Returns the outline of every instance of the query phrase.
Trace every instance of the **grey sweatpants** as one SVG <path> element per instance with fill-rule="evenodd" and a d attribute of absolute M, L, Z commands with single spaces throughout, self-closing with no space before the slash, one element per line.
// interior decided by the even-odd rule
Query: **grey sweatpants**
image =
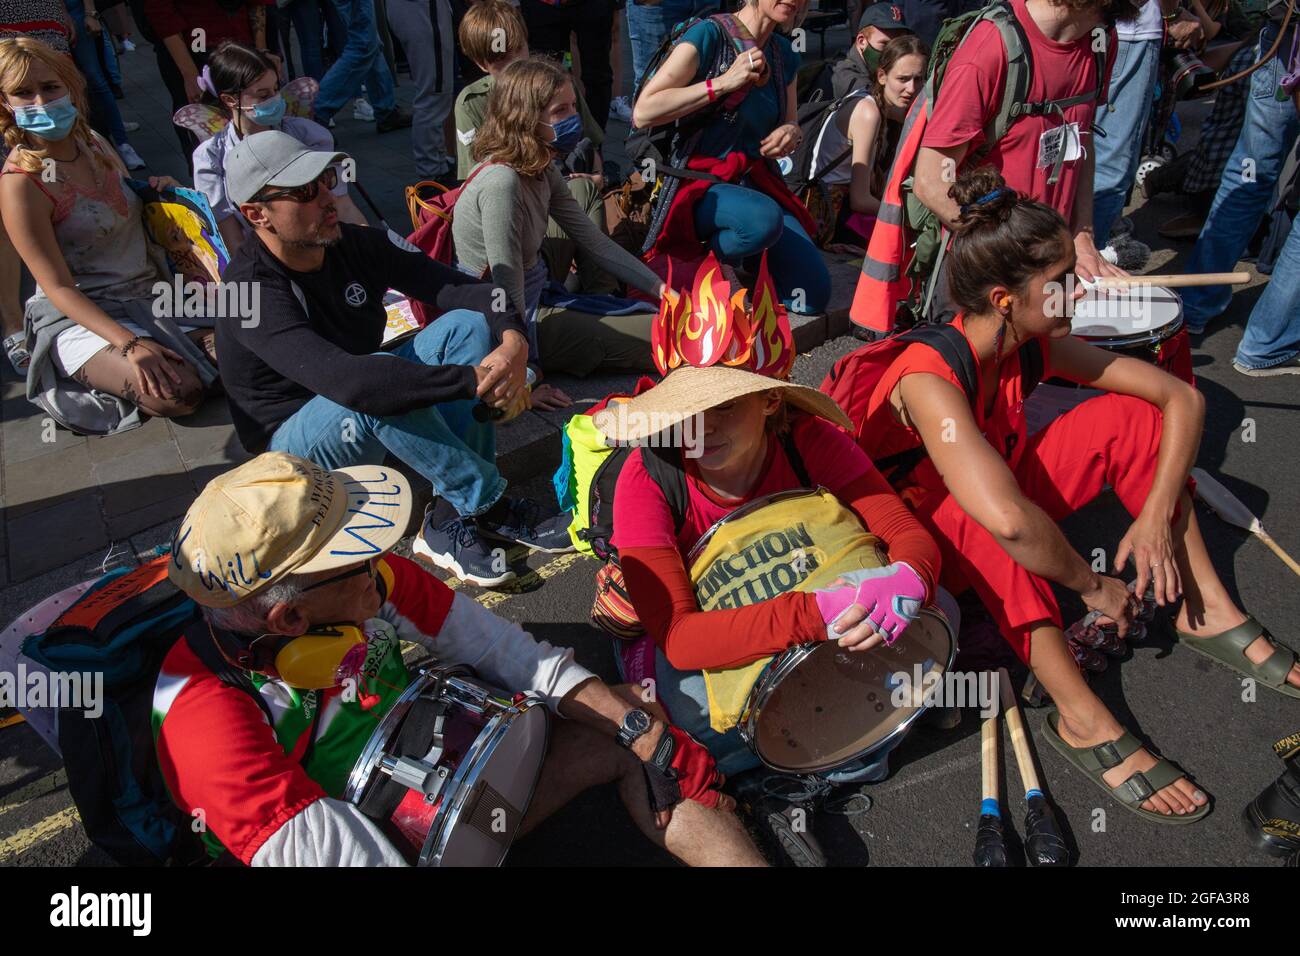
<path fill-rule="evenodd" d="M 455 158 L 448 151 L 444 133 L 444 124 L 454 105 L 454 61 L 455 37 L 450 0 L 386 0 L 387 21 L 392 34 L 401 44 L 407 58 L 416 90 L 413 102 L 412 146 L 417 175 L 424 179 L 439 178 L 455 168 Z"/>

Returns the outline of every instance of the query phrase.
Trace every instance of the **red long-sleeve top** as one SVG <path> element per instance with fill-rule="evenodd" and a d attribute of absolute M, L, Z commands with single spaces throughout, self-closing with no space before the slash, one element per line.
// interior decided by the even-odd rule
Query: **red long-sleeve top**
<path fill-rule="evenodd" d="M 779 442 L 769 441 L 768 458 L 752 491 L 742 499 L 724 499 L 711 492 L 687 462 L 688 507 L 681 533 L 674 535 L 672 515 L 661 489 L 645 471 L 638 450 L 632 453 L 620 474 L 615 497 L 615 541 L 629 594 L 643 625 L 673 666 L 685 670 L 741 665 L 826 635 L 825 625 L 812 594 L 793 592 L 743 608 L 700 611 L 683 555 L 716 520 L 751 500 L 801 485 Z M 812 484 L 826 487 L 887 545 L 891 561 L 906 562 L 922 578 L 932 598 L 941 560 L 937 544 L 849 436 L 820 418 L 798 417 L 794 425 L 795 443 Z"/>

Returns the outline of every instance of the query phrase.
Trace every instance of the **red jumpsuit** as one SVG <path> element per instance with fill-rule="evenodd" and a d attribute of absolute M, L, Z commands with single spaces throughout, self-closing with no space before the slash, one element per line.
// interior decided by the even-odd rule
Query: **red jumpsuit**
<path fill-rule="evenodd" d="M 985 417 L 983 403 L 974 413 L 983 435 L 1006 461 L 1023 493 L 1057 522 L 1085 505 L 1110 484 L 1130 514 L 1136 516 L 1146 500 L 1154 478 L 1162 425 L 1161 411 L 1142 399 L 1110 393 L 1091 399 L 1063 415 L 1031 438 L 1027 434 L 1019 354 L 1003 361 L 992 413 Z M 1060 611 L 1049 582 L 1018 565 L 988 531 L 966 513 L 947 490 L 932 461 L 926 457 L 900 484 L 898 489 L 939 543 L 942 556 L 942 585 L 955 595 L 972 586 L 1022 660 L 1028 662 L 1032 626 L 1046 620 L 1062 627 Z M 892 363 L 872 394 L 860 443 L 875 461 L 920 444 L 919 433 L 895 420 L 888 396 L 906 374 L 931 373 L 960 387 L 957 377 L 932 348 L 913 343 Z M 1051 341 L 1043 338 L 1044 378 L 1057 374 L 1051 368 Z M 960 316 L 953 324 L 964 331 Z"/>

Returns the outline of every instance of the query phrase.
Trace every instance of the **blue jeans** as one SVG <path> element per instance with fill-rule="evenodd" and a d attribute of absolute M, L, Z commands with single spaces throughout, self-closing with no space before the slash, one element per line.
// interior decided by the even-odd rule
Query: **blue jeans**
<path fill-rule="evenodd" d="M 1140 161 L 1143 137 L 1149 119 L 1157 76 L 1161 43 L 1158 39 L 1129 41 L 1120 39 L 1109 83 L 1109 103 L 1098 113 L 1097 125 L 1104 134 L 1095 136 L 1095 168 L 1093 221 L 1095 242 L 1098 248 L 1105 248 L 1112 227 L 1122 211 Z"/>
<path fill-rule="evenodd" d="M 709 243 L 720 259 L 731 264 L 743 264 L 752 271 L 757 269 L 761 252 L 767 250 L 769 268 L 778 293 L 786 307 L 795 313 L 812 314 L 824 312 L 831 295 L 830 275 L 822 255 L 800 224 L 773 199 L 747 186 L 726 183 L 710 186 L 694 208 L 694 223 L 700 239 Z"/>
<path fill-rule="evenodd" d="M 115 47 L 111 36 L 111 32 L 106 26 L 101 29 L 99 40 L 103 55 L 102 65 L 111 83 L 121 86 L 122 82 L 122 77 Z"/>
<path fill-rule="evenodd" d="M 328 468 L 381 463 L 389 452 L 429 480 L 435 494 L 445 499 L 461 516 L 474 516 L 488 510 L 507 488 L 495 465 L 495 432 L 493 424 L 474 421 L 472 414 L 475 399 L 452 401 L 384 418 L 362 414 L 317 395 L 276 429 L 268 450 L 288 452 Z M 492 348 L 491 336 L 482 314 L 457 309 L 445 314 L 393 352 L 394 360 L 418 361 L 428 365 L 477 365 Z"/>
<path fill-rule="evenodd" d="M 315 119 L 324 126 L 350 100 L 361 94 L 361 84 L 365 84 L 367 98 L 377 114 L 387 113 L 395 107 L 394 80 L 389 70 L 377 32 L 373 0 L 326 0 L 334 5 L 347 29 L 346 39 L 340 56 L 323 77 L 315 106 Z"/>
<path fill-rule="evenodd" d="M 665 0 L 657 5 L 638 4 L 633 0 L 628 0 L 626 7 L 628 34 L 632 51 L 634 87 L 639 87 L 645 70 L 658 47 L 677 24 L 685 21 L 703 11 L 716 8 L 718 4 L 712 0 Z"/>
<path fill-rule="evenodd" d="M 119 108 L 99 61 L 95 38 L 86 28 L 84 0 L 66 0 L 66 7 L 76 30 L 77 41 L 72 48 L 73 59 L 86 80 L 88 98 L 93 111 L 108 123 L 113 144 L 120 145 L 127 142 L 127 136 Z"/>
<path fill-rule="evenodd" d="M 321 12 L 317 0 L 293 0 L 286 9 L 298 38 L 302 73 L 319 81 L 325 76 L 322 51 Z"/>
<path fill-rule="evenodd" d="M 1268 208 L 1281 168 L 1300 128 L 1292 100 L 1277 101 L 1274 96 L 1286 68 L 1281 57 L 1275 57 L 1251 77 L 1245 119 L 1233 153 L 1227 163 L 1210 210 L 1185 271 L 1189 273 L 1229 272 L 1237 264 Z M 1183 290 L 1184 314 L 1188 331 L 1202 332 L 1209 321 L 1227 310 L 1233 292 L 1230 286 L 1189 287 Z M 1259 41 L 1265 51 L 1273 40 L 1267 26 Z"/>
<path fill-rule="evenodd" d="M 1247 368 L 1260 369 L 1282 364 L 1300 354 L 1300 223 L 1295 223 L 1277 259 L 1272 277 L 1249 317 L 1245 333 L 1236 353 L 1235 362 Z"/>

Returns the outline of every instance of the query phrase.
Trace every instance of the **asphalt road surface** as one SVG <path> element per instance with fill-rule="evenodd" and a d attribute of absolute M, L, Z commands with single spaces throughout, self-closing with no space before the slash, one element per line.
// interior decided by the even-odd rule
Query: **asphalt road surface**
<path fill-rule="evenodd" d="M 1239 819 L 1243 806 L 1281 771 L 1269 743 L 1300 728 L 1300 704 L 1261 687 L 1255 700 L 1246 701 L 1237 675 L 1179 647 L 1158 627 L 1093 683 L 1124 724 L 1184 767 L 1215 797 L 1214 813 L 1194 826 L 1158 826 L 1139 819 L 1108 799 L 1037 737 L 1043 712 L 1027 710 L 1047 791 L 1055 802 L 1078 865 L 1277 865 L 1250 848 Z M 956 730 L 915 729 L 894 754 L 888 780 L 862 789 L 871 799 L 871 810 L 857 817 L 825 813 L 813 815 L 813 827 L 833 864 L 969 866 L 980 796 L 978 713 L 968 710 Z M 1266 523 L 1278 541 L 1300 555 L 1300 511 L 1295 481 L 1300 429 L 1295 378 L 1250 379 L 1233 372 L 1229 362 L 1258 287 L 1239 294 L 1225 324 L 1217 326 L 1196 355 L 1196 371 L 1210 410 L 1198 463 L 1222 478 Z M 0 728 L 0 865 L 95 865 L 110 862 L 85 839 L 58 760 L 27 726 Z M 616 680 L 609 640 L 587 624 L 596 562 L 577 555 L 534 555 L 515 591 L 473 591 L 479 600 L 545 640 L 574 647 L 581 662 L 610 681 Z M 672 864 L 667 855 L 651 847 L 628 822 L 612 789 L 591 791 L 513 849 L 510 864 Z M 1262 544 L 1197 508 L 1217 566 L 1242 605 L 1293 646 L 1300 647 L 1300 582 Z M 1112 556 L 1127 517 L 1109 493 L 1067 522 L 1067 534 L 1084 555 L 1101 546 Z M 795 378 L 816 385 L 832 362 L 856 343 L 844 337 L 799 358 Z M 1004 767 L 1005 808 L 1018 829 L 1023 813 L 1018 774 L 1011 764 Z M 544 499 L 550 482 L 543 476 L 522 489 Z M 1079 614 L 1078 601 L 1063 600 L 1067 621 Z"/>

